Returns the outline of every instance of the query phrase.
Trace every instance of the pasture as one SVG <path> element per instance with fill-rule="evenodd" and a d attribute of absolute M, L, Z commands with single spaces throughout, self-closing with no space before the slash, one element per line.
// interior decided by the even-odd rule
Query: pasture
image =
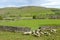
<path fill-rule="evenodd" d="M 60 24 L 60 20 L 54 19 L 56 20 L 52 19 L 44 19 L 38 20 L 40 19 L 34 20 L 36 19 L 32 20 L 24 20 L 12 21 L 0 21 L 0 25 L 4 25 L 11 26 L 21 26 L 32 27 L 30 28 L 35 29 L 42 25 L 55 24 L 59 25 Z"/>
<path fill-rule="evenodd" d="M 53 20 L 55 19 L 46 19 L 42 20 L 41 18 L 41 20 L 37 19 L 38 20 L 35 19 L 33 20 L 24 20 L 12 21 L 0 21 L 0 25 L 2 25 L 7 26 L 5 25 L 10 26 L 21 26 L 26 27 L 24 26 L 29 27 L 31 27 L 32 30 L 34 30 L 43 25 L 51 25 L 55 24 L 56 25 L 60 25 L 60 19 L 56 20 L 58 19 Z M 46 36 L 42 35 L 41 37 L 35 37 L 31 35 L 23 35 L 20 33 L 8 32 L 0 31 L 0 40 L 60 40 L 60 27 L 55 35 L 54 33 L 53 35 L 53 32 L 50 36 Z"/>

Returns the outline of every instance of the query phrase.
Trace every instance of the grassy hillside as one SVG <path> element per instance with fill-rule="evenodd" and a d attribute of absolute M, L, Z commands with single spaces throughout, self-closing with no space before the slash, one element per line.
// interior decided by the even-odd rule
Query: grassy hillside
<path fill-rule="evenodd" d="M 30 16 L 42 14 L 54 14 L 54 12 L 47 8 L 34 6 L 26 6 L 26 7 L 14 8 L 15 7 L 7 8 L 0 9 L 0 14 L 7 15 L 12 15 L 25 16 Z"/>

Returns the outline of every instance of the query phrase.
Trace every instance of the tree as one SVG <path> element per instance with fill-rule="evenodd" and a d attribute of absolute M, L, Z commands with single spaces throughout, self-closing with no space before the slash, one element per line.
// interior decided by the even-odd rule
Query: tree
<path fill-rule="evenodd" d="M 36 19 L 36 16 L 33 16 L 33 19 Z"/>

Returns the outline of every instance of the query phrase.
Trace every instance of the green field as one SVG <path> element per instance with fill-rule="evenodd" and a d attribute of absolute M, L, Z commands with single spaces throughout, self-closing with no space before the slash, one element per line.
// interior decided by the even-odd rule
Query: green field
<path fill-rule="evenodd" d="M 33 29 L 35 29 L 42 25 L 43 25 L 47 24 L 45 25 L 51 24 L 55 24 L 59 25 L 60 23 L 60 18 L 59 20 L 55 19 L 56 20 L 50 19 L 51 20 L 47 19 L 42 20 L 36 19 L 38 20 L 24 20 L 12 21 L 0 21 L 0 25 L 4 25 L 13 26 L 21 26 L 25 27 L 23 26 L 30 27 Z"/>
<path fill-rule="evenodd" d="M 41 37 L 35 37 L 31 35 L 23 35 L 20 33 L 8 32 L 0 32 L 0 40 L 60 40 L 60 30 L 59 28 L 56 34 L 51 34 L 50 36 L 46 36 L 42 35 Z M 50 19 L 51 20 L 47 19 L 41 20 L 36 19 L 38 20 L 24 20 L 12 21 L 0 21 L 0 25 L 4 25 L 13 26 L 21 26 L 26 27 L 24 26 L 31 27 L 32 29 L 36 29 L 40 26 L 45 25 L 51 24 L 49 25 L 53 24 L 60 25 L 60 18 L 59 20 L 55 19 L 56 20 Z"/>

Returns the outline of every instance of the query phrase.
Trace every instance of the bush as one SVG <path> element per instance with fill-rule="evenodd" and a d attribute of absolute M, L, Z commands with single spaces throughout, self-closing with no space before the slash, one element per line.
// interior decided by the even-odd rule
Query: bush
<path fill-rule="evenodd" d="M 4 17 L 0 16 L 0 20 L 3 20 L 3 18 Z"/>
<path fill-rule="evenodd" d="M 36 19 L 36 16 L 33 16 L 33 19 Z"/>

